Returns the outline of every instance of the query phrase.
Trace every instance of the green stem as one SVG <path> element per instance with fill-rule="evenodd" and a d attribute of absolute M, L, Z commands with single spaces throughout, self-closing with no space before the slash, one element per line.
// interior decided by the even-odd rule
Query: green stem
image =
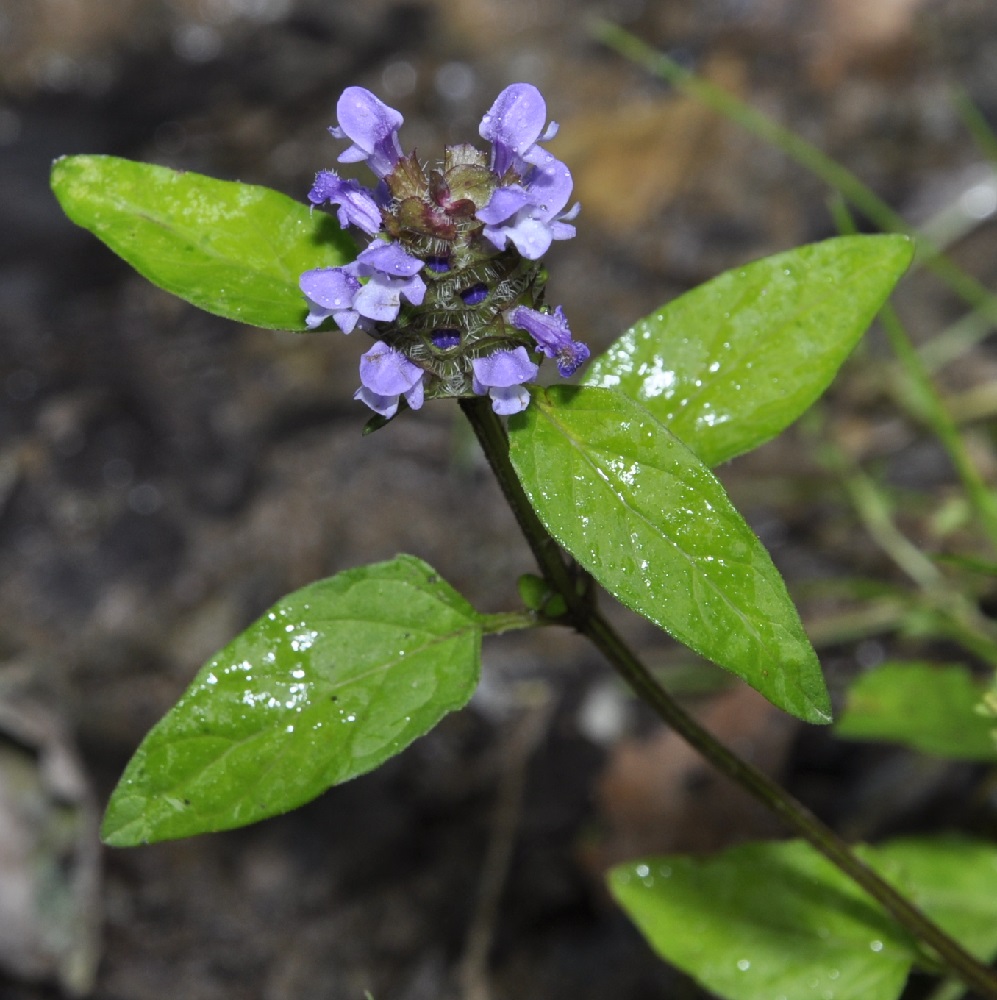
<path fill-rule="evenodd" d="M 921 417 L 930 427 L 948 453 L 981 525 L 993 546 L 997 550 L 997 498 L 988 486 L 973 461 L 962 436 L 933 383 L 924 362 L 913 345 L 892 306 L 886 305 L 879 315 L 892 349 L 905 373 L 912 391 L 912 401 Z"/>
<path fill-rule="evenodd" d="M 545 579 L 555 591 L 563 596 L 568 607 L 582 610 L 575 577 L 562 556 L 561 551 L 538 518 L 508 458 L 508 439 L 504 426 L 494 413 L 487 398 L 461 398 L 460 406 L 471 425 L 490 466 Z"/>
<path fill-rule="evenodd" d="M 568 609 L 566 620 L 600 650 L 625 681 L 659 716 L 716 768 L 759 800 L 881 904 L 915 939 L 934 950 L 951 974 L 990 1000 L 997 1000 L 997 977 L 855 855 L 846 842 L 770 778 L 723 746 L 669 695 L 592 604 L 591 597 L 577 586 L 578 578 L 533 509 L 509 459 L 507 434 L 486 399 L 467 399 L 460 402 L 548 584 L 562 596 Z"/>
<path fill-rule="evenodd" d="M 892 349 L 906 378 L 901 404 L 933 431 L 948 454 L 984 531 L 993 546 L 997 549 L 997 500 L 974 463 L 956 423 L 932 380 L 928 364 L 916 349 L 893 306 L 888 303 L 880 311 L 880 318 Z M 902 568 L 923 587 L 933 586 L 939 578 L 938 571 L 922 553 L 895 530 L 887 508 L 882 504 L 882 511 L 875 513 L 875 486 L 856 470 L 844 480 L 859 510 L 866 509 L 872 516 L 868 518 L 871 528 L 878 524 L 883 529 L 884 543 L 891 541 L 886 536 L 893 530 L 893 544 L 882 544 Z M 847 207 L 843 203 L 831 208 L 842 233 L 854 233 L 856 228 Z"/>
<path fill-rule="evenodd" d="M 955 86 L 952 91 L 953 104 L 963 124 L 973 138 L 982 154 L 992 163 L 997 165 L 997 136 L 985 118 L 963 87 Z"/>
<path fill-rule="evenodd" d="M 512 631 L 537 627 L 542 623 L 535 614 L 527 612 L 501 612 L 503 613 L 484 614 L 480 615 L 483 634 L 488 635 L 497 635 Z"/>

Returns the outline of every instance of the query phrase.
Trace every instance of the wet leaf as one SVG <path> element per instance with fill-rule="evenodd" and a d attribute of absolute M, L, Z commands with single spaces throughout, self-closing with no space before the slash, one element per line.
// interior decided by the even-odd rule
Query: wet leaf
<path fill-rule="evenodd" d="M 711 467 L 768 441 L 792 423 L 823 393 L 909 264 L 913 253 L 913 242 L 900 235 L 840 237 L 789 251 L 729 271 L 679 297 L 629 330 L 591 365 L 584 384 L 618 389 L 642 403 Z"/>
<path fill-rule="evenodd" d="M 781 709 L 812 722 L 830 722 L 830 707 L 819 664 L 782 579 L 761 543 L 734 508 L 714 474 L 649 411 L 620 392 L 589 388 L 560 387 L 535 391 L 530 408 L 510 420 L 510 456 L 529 497 L 549 532 L 612 594 L 700 654 L 741 677 Z"/>
<path fill-rule="evenodd" d="M 902 993 L 908 972 L 919 956 L 915 943 L 869 897 L 805 842 L 744 844 L 710 860 L 673 856 L 647 858 L 616 867 L 607 876 L 613 895 L 661 957 L 685 971 L 712 992 L 729 1000 L 769 1000 L 810 996 L 836 1000 L 894 1000 Z M 862 856 L 975 954 L 988 961 L 997 949 L 997 847 L 961 839 L 918 839 L 859 850 Z"/>
<path fill-rule="evenodd" d="M 937 921 L 944 930 L 973 954 L 989 964 L 997 954 L 997 844 L 957 836 L 906 838 L 875 848 L 867 848 L 867 858 L 917 906 Z"/>
<path fill-rule="evenodd" d="M 835 728 L 837 735 L 847 739 L 892 741 L 945 758 L 988 761 L 997 760 L 997 740 L 993 735 L 994 722 L 979 713 L 985 690 L 964 666 L 921 663 L 888 662 L 859 677 L 848 690 L 845 709 Z"/>
<path fill-rule="evenodd" d="M 331 217 L 265 187 L 246 185 L 109 156 L 83 155 L 58 159 L 52 167 L 51 186 L 69 219 L 93 233 L 152 283 L 211 313 L 254 326 L 303 332 L 307 307 L 297 282 L 301 273 L 310 268 L 341 265 L 356 257 L 356 248 Z"/>
<path fill-rule="evenodd" d="M 314 798 L 329 787 L 373 769 L 432 728 L 445 714 L 466 704 L 478 682 L 482 623 L 473 609 L 426 564 L 408 555 L 392 561 L 343 572 L 286 596 L 202 668 L 181 700 L 149 733 L 133 757 L 112 796 L 102 827 L 102 837 L 110 845 L 125 846 L 237 827 L 286 811 Z"/>

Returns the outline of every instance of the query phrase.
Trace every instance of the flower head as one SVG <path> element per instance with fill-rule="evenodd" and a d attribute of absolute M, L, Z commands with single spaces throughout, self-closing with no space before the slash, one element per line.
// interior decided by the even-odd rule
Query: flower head
<path fill-rule="evenodd" d="M 355 396 L 384 417 L 393 417 L 403 401 L 417 410 L 426 398 L 488 395 L 495 411 L 507 416 L 529 405 L 529 384 L 539 373 L 534 351 L 556 360 L 561 375 L 570 375 L 588 356 L 588 348 L 573 340 L 562 310 L 542 311 L 545 274 L 539 262 L 553 241 L 572 237 L 578 206 L 566 211 L 572 189 L 571 171 L 539 144 L 555 136 L 556 124 L 547 125 L 545 100 L 535 86 L 520 83 L 504 89 L 481 122 L 480 134 L 492 144 L 488 153 L 465 144 L 447 146 L 442 163 L 432 166 L 403 153 L 397 133 L 404 118 L 362 87 L 348 87 L 337 104 L 338 124 L 329 131 L 352 143 L 338 158 L 340 162 L 365 162 L 376 178 L 374 190 L 329 170 L 319 171 L 308 197 L 313 204 L 334 206 L 340 225 L 365 232 L 372 240 L 350 265 L 306 271 L 300 281 L 309 309 L 305 323 L 312 329 L 331 317 L 344 333 L 360 328 L 377 341 L 361 360 L 361 386 Z"/>

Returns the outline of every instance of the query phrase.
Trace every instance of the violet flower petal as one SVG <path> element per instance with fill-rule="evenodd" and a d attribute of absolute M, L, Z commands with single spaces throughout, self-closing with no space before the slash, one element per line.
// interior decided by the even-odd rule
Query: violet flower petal
<path fill-rule="evenodd" d="M 360 282 L 342 268 L 320 268 L 303 272 L 298 282 L 310 308 L 305 325 L 312 329 L 316 327 L 331 315 L 344 333 L 350 333 L 356 326 L 360 317 L 354 307 L 356 297 L 361 288 Z"/>
<path fill-rule="evenodd" d="M 398 131 L 404 120 L 401 114 L 383 103 L 372 93 L 363 87 L 346 87 L 337 104 L 338 125 L 329 130 L 338 138 L 349 138 L 354 143 L 338 157 L 340 162 L 366 161 L 369 167 L 379 178 L 383 178 L 393 170 L 395 164 L 403 154 L 398 137 Z"/>
<path fill-rule="evenodd" d="M 360 366 L 361 387 L 354 393 L 354 398 L 360 400 L 383 417 L 390 418 L 397 412 L 400 397 L 404 395 L 411 409 L 419 409 L 424 402 L 423 370 L 381 340 L 361 357 Z"/>
<path fill-rule="evenodd" d="M 423 261 L 405 252 L 397 243 L 377 240 L 360 253 L 356 259 L 360 274 L 365 275 L 379 272 L 394 277 L 408 277 L 416 274 L 424 265 Z"/>
<path fill-rule="evenodd" d="M 354 393 L 354 399 L 362 402 L 381 416 L 389 419 L 395 415 L 399 406 L 400 394 L 395 394 L 386 396 L 375 393 L 361 385 Z"/>
<path fill-rule="evenodd" d="M 417 275 L 410 278 L 397 279 L 378 273 L 370 277 L 357 294 L 353 306 L 360 315 L 379 322 L 389 322 L 397 318 L 401 305 L 400 297 L 405 297 L 411 304 L 418 305 L 422 303 L 426 290 L 425 282 Z"/>
<path fill-rule="evenodd" d="M 528 174 L 525 186 L 532 200 L 541 210 L 543 219 L 548 220 L 561 212 L 570 197 L 573 185 L 572 175 L 565 164 L 547 152 L 537 147 L 530 160 L 535 168 Z"/>
<path fill-rule="evenodd" d="M 528 389 L 521 385 L 501 388 L 493 387 L 488 390 L 488 394 L 492 401 L 493 412 L 501 416 L 510 416 L 526 409 L 530 401 L 530 394 Z"/>
<path fill-rule="evenodd" d="M 422 368 L 412 362 L 403 354 L 382 341 L 377 341 L 372 348 L 362 355 L 360 362 L 360 377 L 362 385 L 373 392 L 386 396 L 407 392 L 421 382 L 424 373 Z"/>
<path fill-rule="evenodd" d="M 523 185 L 510 185 L 496 189 L 486 205 L 475 214 L 486 224 L 482 234 L 499 249 L 504 249 L 510 240 L 523 257 L 535 260 L 543 256 L 554 239 L 568 239 L 575 235 L 575 228 L 562 222 L 565 217 L 575 218 L 579 206 L 574 206 L 569 212 L 560 214 L 571 193 L 573 182 L 570 172 L 564 163 L 535 146 L 534 162 Z"/>
<path fill-rule="evenodd" d="M 471 364 L 476 385 L 485 388 L 497 387 L 504 388 L 532 380 L 538 375 L 539 367 L 530 359 L 526 347 L 520 346 L 514 349 L 503 349 L 484 357 L 473 359 Z M 475 386 L 474 391 L 480 394 L 479 389 Z"/>
<path fill-rule="evenodd" d="M 362 252 L 349 267 L 356 276 L 369 278 L 356 295 L 353 306 L 361 316 L 380 322 L 389 322 L 398 317 L 402 296 L 415 306 L 423 303 L 427 285 L 417 272 L 424 266 L 424 262 L 408 254 L 396 243 L 377 240 Z"/>
<path fill-rule="evenodd" d="M 535 144 L 543 129 L 546 118 L 546 104 L 539 90 L 530 84 L 520 83 L 504 88 L 480 123 L 479 134 L 493 144 L 491 168 L 500 177 L 531 147 Z"/>
<path fill-rule="evenodd" d="M 553 238 L 551 227 L 542 221 L 535 219 L 527 212 L 520 212 L 509 221 L 500 226 L 485 226 L 482 231 L 484 236 L 498 249 L 503 249 L 510 240 L 522 256 L 531 260 L 538 260 L 548 251 Z"/>
<path fill-rule="evenodd" d="M 511 324 L 529 333 L 534 339 L 545 356 L 549 358 L 556 358 L 559 373 L 565 377 L 570 376 L 591 354 L 586 344 L 573 340 L 566 318 L 560 305 L 555 309 L 554 313 L 543 313 L 524 306 L 518 306 L 509 312 L 508 319 Z"/>
<path fill-rule="evenodd" d="M 424 382 L 421 377 L 410 390 L 408 390 L 403 394 L 411 410 L 417 410 L 421 408 L 424 402 Z"/>
<path fill-rule="evenodd" d="M 352 179 L 342 179 L 334 171 L 324 170 L 316 175 L 315 182 L 307 197 L 314 205 L 321 205 L 327 202 L 338 206 L 337 216 L 340 226 L 344 229 L 353 224 L 370 235 L 376 235 L 380 230 L 382 222 L 380 211 L 372 193 L 357 181 Z"/>
<path fill-rule="evenodd" d="M 524 207 L 533 205 L 530 195 L 524 188 L 518 185 L 497 188 L 493 193 L 487 204 L 476 212 L 476 217 L 487 224 L 492 225 L 500 225 Z"/>

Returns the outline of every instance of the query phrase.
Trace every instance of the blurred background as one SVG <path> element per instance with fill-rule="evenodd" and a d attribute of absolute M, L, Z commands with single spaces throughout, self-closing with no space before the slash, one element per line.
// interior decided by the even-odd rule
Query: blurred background
<path fill-rule="evenodd" d="M 247 830 L 115 853 L 97 847 L 94 825 L 116 779 L 146 730 L 174 703 L 200 664 L 285 592 L 348 567 L 409 552 L 425 559 L 482 611 L 516 607 L 515 579 L 531 560 L 453 405 L 435 404 L 361 440 L 366 411 L 352 399 L 361 344 L 334 334 L 273 334 L 211 318 L 155 289 L 62 215 L 48 188 L 49 163 L 62 153 L 107 153 L 274 187 L 303 201 L 316 170 L 333 166 L 341 146 L 326 133 L 342 88 L 363 84 L 405 115 L 402 144 L 433 160 L 446 142 L 476 141 L 478 120 L 504 85 L 525 80 L 540 86 L 562 131 L 551 148 L 575 173 L 579 238 L 550 252 L 549 302 L 563 304 L 576 336 L 597 351 L 662 303 L 726 268 L 835 233 L 826 187 L 777 151 L 599 45 L 586 26 L 593 15 L 618 23 L 821 147 L 914 223 L 945 224 L 955 258 L 989 288 L 997 288 L 993 171 L 959 114 L 967 95 L 984 119 L 997 124 L 997 6 L 985 0 L 501 0 L 0 0 L 0 997 L 20 1000 L 89 994 L 104 1000 L 346 998 L 388 1000 L 704 997 L 691 981 L 661 965 L 606 895 L 605 866 L 645 851 L 707 851 L 779 830 L 644 715 L 582 643 L 554 631 L 490 641 L 473 703 L 379 771 L 333 790 L 306 808 Z M 814 457 L 813 434 L 830 434 L 855 461 L 872 460 L 901 497 L 910 537 L 930 550 L 955 481 L 943 452 L 896 408 L 886 351 L 873 333 L 814 417 L 719 474 L 789 580 L 835 690 L 885 657 L 934 651 L 875 616 L 840 581 L 860 576 L 895 583 L 900 574 L 857 525 L 835 476 Z M 619 609 L 619 626 L 713 729 L 852 837 L 993 823 L 994 805 L 969 796 L 979 772 L 887 748 L 845 744 L 794 723 Z M 962 410 L 981 469 L 993 479 L 996 360 L 985 328 L 939 377 Z M 903 285 L 898 304 L 916 339 L 944 330 L 963 308 L 943 286 L 921 272 Z"/>

